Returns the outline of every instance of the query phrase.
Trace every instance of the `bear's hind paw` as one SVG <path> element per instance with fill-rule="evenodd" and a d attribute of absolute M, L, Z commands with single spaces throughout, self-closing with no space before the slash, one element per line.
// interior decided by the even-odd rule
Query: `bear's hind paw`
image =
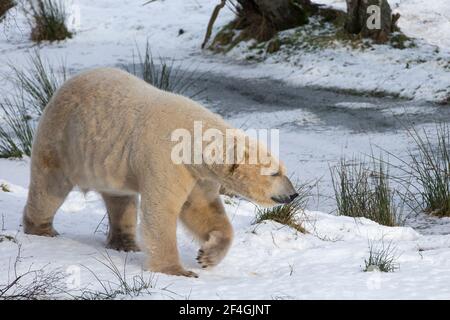
<path fill-rule="evenodd" d="M 54 229 L 52 224 L 50 223 L 45 223 L 38 225 L 34 224 L 27 218 L 24 219 L 23 227 L 24 233 L 27 234 L 40 236 L 51 237 L 55 237 L 59 235 L 59 233 Z"/>
<path fill-rule="evenodd" d="M 120 251 L 131 252 L 129 251 L 136 252 L 140 251 L 140 250 L 139 246 L 135 243 L 134 237 L 130 237 L 120 236 L 121 237 L 114 236 L 116 237 L 111 237 L 108 241 L 106 245 L 106 248 L 115 250 Z"/>

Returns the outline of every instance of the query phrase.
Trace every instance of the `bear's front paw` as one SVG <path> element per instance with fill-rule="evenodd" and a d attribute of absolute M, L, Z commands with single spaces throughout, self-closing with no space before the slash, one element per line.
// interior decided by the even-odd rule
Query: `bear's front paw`
<path fill-rule="evenodd" d="M 208 241 L 204 243 L 199 251 L 197 258 L 198 263 L 204 268 L 212 267 L 218 264 L 225 256 L 229 248 L 231 243 L 231 239 L 229 237 L 225 237 L 222 232 L 218 231 L 214 231 L 210 233 Z"/>

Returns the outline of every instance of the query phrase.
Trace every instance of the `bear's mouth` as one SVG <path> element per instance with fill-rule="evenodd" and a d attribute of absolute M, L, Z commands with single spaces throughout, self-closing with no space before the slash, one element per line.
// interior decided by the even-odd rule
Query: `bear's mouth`
<path fill-rule="evenodd" d="M 271 197 L 271 199 L 277 203 L 281 204 L 285 204 L 289 203 L 295 199 L 298 195 L 298 193 L 293 194 L 288 196 L 281 196 Z"/>

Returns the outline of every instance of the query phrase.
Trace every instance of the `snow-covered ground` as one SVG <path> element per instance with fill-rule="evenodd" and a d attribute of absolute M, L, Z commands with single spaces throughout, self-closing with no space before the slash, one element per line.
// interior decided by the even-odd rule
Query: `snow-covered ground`
<path fill-rule="evenodd" d="M 179 244 L 183 265 L 199 274 L 199 279 L 168 276 L 159 274 L 154 277 L 155 289 L 139 298 L 182 299 L 362 299 L 370 298 L 381 299 L 445 299 L 450 297 L 450 235 L 440 236 L 424 236 L 407 227 L 384 227 L 368 220 L 334 216 L 318 212 L 307 212 L 305 226 L 310 233 L 306 235 L 274 222 L 252 225 L 255 208 L 247 202 L 236 202 L 225 206 L 235 229 L 235 240 L 229 254 L 219 266 L 210 270 L 203 270 L 194 262 L 198 246 L 184 230 L 179 231 Z M 0 192 L 0 214 L 3 218 L 1 234 L 15 236 L 21 246 L 17 274 L 43 267 L 48 271 L 57 270 L 66 273 L 68 284 L 72 294 L 78 294 L 72 286 L 78 284 L 82 287 L 100 291 L 102 287 L 91 271 L 101 280 L 117 281 L 107 267 L 101 262 L 108 264 L 106 257 L 110 256 L 116 266 L 121 270 L 125 267 L 127 276 L 131 284 L 133 277 L 141 275 L 144 258 L 142 253 L 126 253 L 104 249 L 106 226 L 101 222 L 106 212 L 101 199 L 94 193 L 83 194 L 77 191 L 72 192 L 56 216 L 55 225 L 60 234 L 56 239 L 25 235 L 20 230 L 21 212 L 26 200 L 28 160 L 20 161 L 0 160 L 1 176 L 0 183 L 6 182 L 11 192 Z M 369 255 L 369 244 L 379 247 L 392 244 L 398 269 L 395 273 L 363 272 L 364 261 Z M 4 239 L 0 244 L 0 283 L 5 283 L 9 277 L 13 278 L 13 267 L 18 251 L 18 244 Z M 145 272 L 144 277 L 151 277 L 150 273 Z"/>
<path fill-rule="evenodd" d="M 384 45 L 373 45 L 368 49 L 356 49 L 335 40 L 332 46 L 308 50 L 298 51 L 296 47 L 292 50 L 286 50 L 283 43 L 279 52 L 270 55 L 256 53 L 260 49 L 249 50 L 255 44 L 251 41 L 235 46 L 227 55 L 239 60 L 254 59 L 264 59 L 263 67 L 259 66 L 257 71 L 259 76 L 268 75 L 296 85 L 325 87 L 360 91 L 365 92 L 381 92 L 407 98 L 431 101 L 441 101 L 446 99 L 450 93 L 450 17 L 450 3 L 445 0 L 431 1 L 389 1 L 394 13 L 399 12 L 401 16 L 399 23 L 401 30 L 408 36 L 414 38 L 415 48 L 397 49 Z M 346 10 L 345 0 L 321 0 L 315 2 Z M 280 33 L 280 38 L 286 37 L 290 39 L 298 36 L 297 30 L 304 30 L 299 28 Z M 319 31 L 306 28 L 306 32 L 319 36 Z M 298 41 L 298 46 L 302 46 L 304 40 L 302 36 Z"/>
<path fill-rule="evenodd" d="M 206 299 L 339 298 L 349 299 L 450 298 L 450 235 L 422 235 L 408 227 L 387 228 L 364 219 L 357 220 L 311 211 L 306 213 L 308 234 L 304 235 L 276 223 L 253 225 L 255 207 L 243 201 L 226 207 L 235 229 L 235 241 L 227 258 L 213 270 L 201 270 L 195 262 L 197 245 L 188 234 L 180 230 L 180 245 L 183 263 L 201 276 L 198 280 L 159 275 L 153 294 L 144 298 Z M 216 1 L 207 0 L 164 0 L 142 6 L 143 0 L 107 1 L 72 0 L 75 37 L 64 42 L 39 46 L 42 55 L 54 63 L 63 58 L 74 72 L 89 67 L 131 63 L 136 44 L 142 49 L 148 37 L 154 54 L 169 57 L 175 57 L 185 65 L 248 79 L 270 77 L 298 85 L 309 85 L 370 91 L 382 90 L 418 99 L 439 100 L 449 95 L 450 79 L 450 27 L 449 23 L 450 3 L 445 0 L 389 1 L 401 15 L 400 26 L 407 35 L 420 39 L 418 48 L 399 50 L 377 45 L 374 51 L 356 52 L 343 48 L 299 55 L 295 64 L 268 59 L 260 64 L 245 62 L 245 51 L 235 50 L 226 57 L 200 51 L 206 25 Z M 0 236 L 0 286 L 13 277 L 14 265 L 20 243 L 20 258 L 16 266 L 19 274 L 29 269 L 61 270 L 67 273 L 69 281 L 80 279 L 80 285 L 100 289 L 100 285 L 89 269 L 102 279 L 115 281 L 110 271 L 99 261 L 105 261 L 105 209 L 97 194 L 73 191 L 56 216 L 55 225 L 61 235 L 53 239 L 24 235 L 20 228 L 22 210 L 25 203 L 29 176 L 29 160 L 0 160 L 0 184 L 4 183 L 11 192 L 0 191 L 0 234 L 15 236 L 17 243 Z M 405 145 L 405 136 L 394 133 L 375 135 L 357 135 L 344 129 L 331 132 L 300 132 L 288 131 L 282 142 L 282 153 L 291 171 L 301 178 L 303 172 L 309 178 L 320 178 L 328 168 L 328 155 L 349 147 L 341 141 L 347 140 L 355 143 L 350 149 L 369 152 L 369 142 L 390 146 Z M 0 32 L 0 72 L 8 77 L 7 61 L 24 66 L 29 52 L 36 47 L 29 39 L 29 28 L 20 12 L 13 11 L 4 32 Z M 363 272 L 364 259 L 368 257 L 368 243 L 379 245 L 391 243 L 396 248 L 398 269 L 395 273 Z M 319 125 L 314 115 L 300 111 L 252 114 L 250 124 L 254 127 L 282 127 L 285 120 L 297 119 L 310 126 Z M 141 274 L 144 258 L 142 253 L 123 253 L 107 250 L 115 264 L 122 269 L 125 261 L 128 277 Z M 234 17 L 229 10 L 223 10 L 215 27 L 215 32 Z M 10 92 L 9 82 L 0 80 L 0 94 Z M 251 115 L 230 117 L 231 122 L 238 125 Z M 345 0 L 322 1 L 327 4 L 343 8 Z M 335 106 L 345 109 L 355 108 L 355 104 L 342 103 Z M 411 61 L 409 68 L 405 68 L 406 61 Z M 319 203 L 316 208 L 325 211 Z M 186 32 L 178 35 L 181 28 Z"/>
<path fill-rule="evenodd" d="M 450 3 L 445 0 L 426 1 L 422 0 L 389 0 L 396 13 L 402 14 L 399 24 L 405 34 L 417 38 L 417 48 L 400 50 L 385 46 L 373 46 L 373 50 L 355 51 L 339 45 L 335 48 L 300 53 L 286 61 L 284 56 L 275 55 L 258 64 L 246 61 L 247 52 L 238 47 L 225 56 L 213 55 L 200 49 L 209 17 L 216 3 L 208 0 L 161 0 L 142 6 L 144 0 L 127 0 L 115 2 L 104 0 L 91 1 L 85 0 L 66 0 L 73 13 L 70 20 L 76 33 L 73 39 L 54 45 L 42 45 L 41 52 L 53 61 L 66 59 L 69 66 L 76 70 L 94 66 L 112 65 L 130 61 L 137 44 L 142 49 L 147 37 L 155 55 L 178 58 L 186 66 L 193 65 L 200 70 L 228 73 L 241 77 L 249 78 L 272 77 L 294 84 L 366 91 L 381 91 L 410 98 L 439 101 L 448 97 L 450 92 Z M 13 9 L 4 32 L 0 32 L 0 72 L 7 72 L 6 61 L 21 65 L 26 60 L 27 54 L 35 45 L 29 40 L 29 26 L 21 12 Z M 233 18 L 233 13 L 227 9 L 223 9 L 215 25 L 214 33 Z M 316 2 L 344 9 L 345 0 L 321 0 Z M 178 35 L 181 28 L 185 33 Z"/>

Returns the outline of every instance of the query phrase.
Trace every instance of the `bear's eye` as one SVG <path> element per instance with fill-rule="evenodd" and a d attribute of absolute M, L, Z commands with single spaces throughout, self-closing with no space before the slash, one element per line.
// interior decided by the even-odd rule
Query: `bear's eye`
<path fill-rule="evenodd" d="M 281 174 L 278 170 L 278 172 L 271 174 L 271 176 L 275 176 L 274 177 L 282 175 Z"/>

